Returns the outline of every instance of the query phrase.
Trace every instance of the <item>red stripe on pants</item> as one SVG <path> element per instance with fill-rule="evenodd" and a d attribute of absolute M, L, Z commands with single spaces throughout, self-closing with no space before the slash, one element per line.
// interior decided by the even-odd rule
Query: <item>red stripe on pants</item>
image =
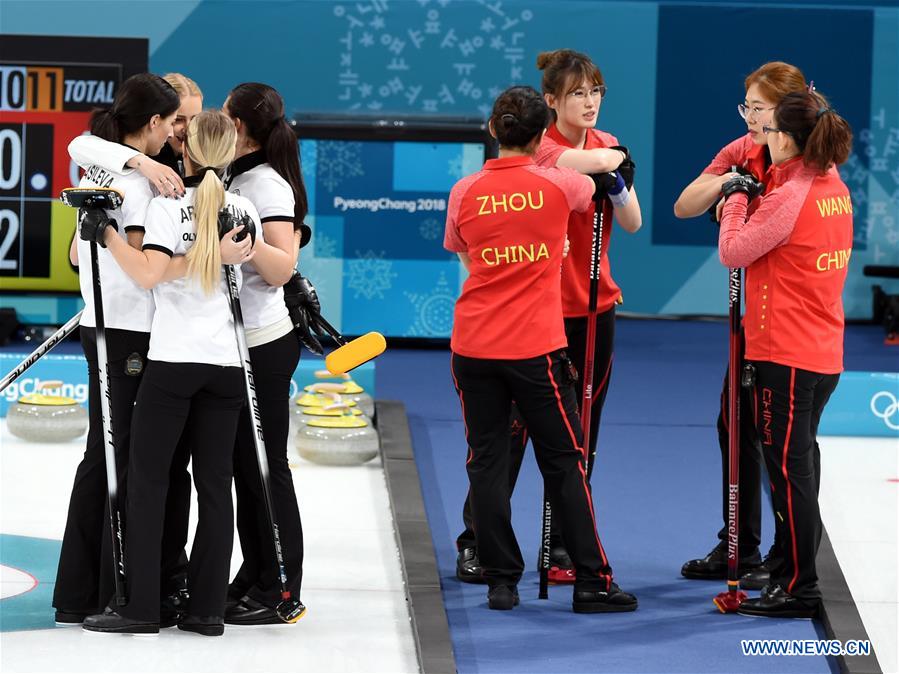
<path fill-rule="evenodd" d="M 793 559 L 794 573 L 786 591 L 791 593 L 799 574 L 798 554 L 792 505 L 792 492 L 787 462 L 793 422 L 794 410 L 795 367 L 790 369 L 789 406 L 787 427 L 785 437 L 782 458 L 782 473 L 785 480 L 788 511 L 788 518 L 791 536 L 791 551 Z"/>
<path fill-rule="evenodd" d="M 570 438 L 574 447 L 585 456 L 585 449 L 579 446 L 572 428 L 567 417 L 558 387 L 551 372 L 552 365 L 552 361 L 549 355 L 546 355 L 547 365 L 547 374 L 552 385 L 560 413 L 563 419 Z M 608 561 L 599 537 L 595 519 L 595 514 L 590 491 L 587 485 L 587 478 L 584 468 L 583 462 L 578 461 L 578 469 L 582 477 L 582 485 L 585 492 L 593 525 L 595 538 L 604 566 L 608 566 Z"/>

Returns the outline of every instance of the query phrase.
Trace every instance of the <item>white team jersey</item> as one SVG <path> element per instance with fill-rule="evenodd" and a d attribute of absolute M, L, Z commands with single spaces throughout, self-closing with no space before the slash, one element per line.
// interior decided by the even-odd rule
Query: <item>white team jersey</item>
<path fill-rule="evenodd" d="M 107 249 L 97 245 L 105 327 L 149 333 L 153 316 L 153 299 L 151 291 L 143 289 L 121 269 Z M 103 187 L 116 189 L 124 195 L 123 207 L 108 212 L 110 218 L 115 220 L 118 226 L 118 235 L 127 240 L 126 232 L 130 230 L 143 231 L 146 212 L 153 193 L 146 179 L 140 174 L 131 171 L 126 174 L 106 170 L 97 166 L 89 166 L 79 184 L 80 188 Z M 92 271 L 90 243 L 79 238 L 77 244 L 80 290 L 86 306 L 79 324 L 86 327 L 96 327 L 94 308 Z"/>
<path fill-rule="evenodd" d="M 140 153 L 134 148 L 85 133 L 73 139 L 68 146 L 68 153 L 74 162 L 85 169 L 93 165 L 99 166 L 108 170 L 120 171 L 127 175 L 134 171 L 125 167 L 128 161 Z"/>
<path fill-rule="evenodd" d="M 228 190 L 249 199 L 257 209 L 263 227 L 267 221 L 284 221 L 293 222 L 295 201 L 291 187 L 264 159 L 263 153 L 259 152 L 239 158 L 232 166 Z M 284 301 L 282 288 L 270 286 L 262 277 L 251 261 L 242 265 L 244 284 L 241 291 L 241 301 L 245 323 L 248 330 L 266 328 L 280 322 L 287 328 L 279 331 L 269 341 L 287 334 L 292 328 L 288 320 L 288 311 Z"/>
<path fill-rule="evenodd" d="M 227 284 L 223 267 L 221 283 L 211 295 L 204 292 L 199 280 L 190 276 L 159 284 L 152 290 L 157 307 L 153 321 L 148 358 L 156 361 L 198 363 L 221 365 L 240 365 L 240 360 L 228 296 Z M 185 195 L 179 199 L 155 198 L 150 204 L 147 215 L 144 249 L 160 251 L 170 255 L 185 255 L 193 246 L 196 234 L 196 225 L 193 218 L 193 205 L 196 189 L 189 177 L 185 182 L 186 188 Z M 237 215 L 249 214 L 259 228 L 258 213 L 247 199 L 226 192 L 226 207 Z M 240 283 L 240 268 L 236 269 Z"/>

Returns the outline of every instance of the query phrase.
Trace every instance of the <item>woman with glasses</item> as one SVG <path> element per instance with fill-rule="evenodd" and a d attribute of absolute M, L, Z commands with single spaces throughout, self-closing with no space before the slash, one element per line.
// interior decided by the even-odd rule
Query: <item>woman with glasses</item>
<path fill-rule="evenodd" d="M 549 119 L 549 110 L 538 92 L 530 87 L 511 87 L 496 99 L 489 122 L 490 133 L 499 140 L 499 158 L 488 161 L 482 170 L 459 181 L 450 191 L 444 247 L 457 254 L 470 273 L 454 309 L 451 369 L 462 410 L 468 448 L 467 469 L 476 540 L 488 585 L 488 607 L 497 610 L 509 610 L 519 603 L 517 584 L 525 567 L 511 524 L 509 471 L 510 453 L 508 426 L 513 400 L 533 437 L 535 454 L 551 497 L 563 515 L 570 552 L 578 567 L 572 609 L 579 613 L 635 611 L 638 600 L 613 583 L 612 572 L 597 533 L 592 499 L 583 464 L 583 445 L 573 379 L 567 362 L 559 274 L 570 213 L 591 210 L 594 181 L 572 170 L 537 166 L 533 158 Z"/>
<path fill-rule="evenodd" d="M 788 94 L 804 92 L 808 89 L 803 73 L 795 66 L 782 62 L 768 62 L 745 78 L 745 101 L 738 105 L 738 113 L 746 122 L 748 132 L 724 146 L 699 176 L 685 188 L 674 205 L 674 213 L 679 218 L 695 217 L 703 214 L 719 202 L 723 185 L 736 175 L 747 174 L 766 184 L 770 179 L 768 172 L 772 162 L 763 126 L 771 123 L 777 104 Z M 758 550 L 761 540 L 761 454 L 751 414 L 741 414 L 740 438 L 739 487 L 740 491 L 739 530 L 741 586 L 747 589 L 759 589 L 768 583 L 771 569 L 779 564 L 778 545 L 776 539 L 763 561 Z M 727 574 L 728 470 L 729 430 L 727 426 L 728 392 L 728 374 L 726 370 L 718 413 L 717 426 L 722 462 L 722 511 L 723 525 L 718 534 L 718 543 L 705 557 L 687 561 L 681 568 L 682 576 L 692 579 L 725 579 Z M 752 410 L 754 405 L 747 388 L 741 388 L 741 410 Z M 752 281 L 747 272 L 746 286 Z"/>
<path fill-rule="evenodd" d="M 571 168 L 583 174 L 611 173 L 613 186 L 620 172 L 621 185 L 611 187 L 616 196 L 603 201 L 603 232 L 597 310 L 588 476 L 592 475 L 602 409 L 609 384 L 613 352 L 615 305 L 621 302 L 621 290 L 612 278 L 609 256 L 612 216 L 629 234 L 638 231 L 642 224 L 640 206 L 633 186 L 634 166 L 625 147 L 621 146 L 615 136 L 595 128 L 606 87 L 602 72 L 586 55 L 566 49 L 538 54 L 537 67 L 543 71 L 542 92 L 553 119 L 533 158 L 539 166 Z M 596 206 L 592 204 L 586 211 L 570 213 L 568 228 L 570 251 L 562 264 L 562 305 L 569 357 L 576 368 L 582 368 L 585 361 L 592 244 L 592 226 Z M 471 526 L 470 505 L 466 502 L 463 513 L 466 529 L 458 538 L 457 576 L 462 580 L 478 581 L 480 571 Z M 572 583 L 575 578 L 574 568 L 566 550 L 559 522 L 554 519 L 552 524 L 549 580 L 554 583 Z M 515 483 L 528 437 L 527 430 L 519 418 L 513 414 L 510 431 L 513 448 L 510 481 Z"/>
<path fill-rule="evenodd" d="M 846 161 L 850 153 L 852 136 L 849 126 L 819 94 L 810 91 L 785 95 L 773 112 L 772 120 L 762 126 L 772 163 L 764 197 L 755 204 L 760 189 L 755 181 L 744 176 L 732 177 L 721 186 L 725 199 L 719 235 L 719 257 L 726 267 L 746 267 L 745 357 L 755 376 L 751 395 L 760 402 L 754 419 L 768 472 L 782 563 L 772 569 L 770 581 L 759 599 L 744 601 L 738 612 L 763 617 L 814 618 L 822 600 L 817 584 L 815 561 L 822 530 L 818 501 L 820 455 L 816 437 L 819 420 L 843 369 L 844 316 L 841 298 L 852 248 L 852 206 L 849 191 L 834 167 Z"/>

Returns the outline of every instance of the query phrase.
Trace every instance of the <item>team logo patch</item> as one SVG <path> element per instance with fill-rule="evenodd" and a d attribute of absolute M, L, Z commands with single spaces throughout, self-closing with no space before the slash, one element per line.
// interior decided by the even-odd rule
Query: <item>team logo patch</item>
<path fill-rule="evenodd" d="M 125 360 L 125 373 L 130 376 L 136 376 L 142 373 L 144 366 L 144 361 L 140 354 L 134 352 Z"/>

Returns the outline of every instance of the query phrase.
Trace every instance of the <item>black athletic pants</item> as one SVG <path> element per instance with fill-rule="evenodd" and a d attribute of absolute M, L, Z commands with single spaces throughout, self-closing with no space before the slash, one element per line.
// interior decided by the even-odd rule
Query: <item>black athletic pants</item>
<path fill-rule="evenodd" d="M 455 386 L 460 399 L 468 444 L 467 470 L 470 482 L 470 497 L 475 537 L 485 578 L 490 586 L 517 584 L 525 567 L 511 524 L 509 469 L 510 450 L 509 417 L 514 399 L 530 432 L 538 464 L 552 501 L 560 511 L 565 527 L 568 550 L 577 571 L 577 588 L 584 590 L 608 590 L 612 573 L 597 533 L 592 499 L 583 463 L 584 455 L 575 389 L 559 350 L 545 355 L 523 360 L 497 360 L 468 358 L 453 353 L 451 365 Z"/>
<path fill-rule="evenodd" d="M 818 500 L 820 481 L 820 451 L 817 441 L 817 431 L 822 413 L 839 380 L 839 374 L 826 375 L 768 362 L 755 362 L 756 376 L 754 391 L 754 405 L 757 430 L 768 472 L 782 563 L 772 570 L 771 583 L 780 585 L 791 594 L 801 599 L 815 601 L 820 598 L 815 562 L 822 532 Z"/>
<path fill-rule="evenodd" d="M 594 360 L 594 396 L 592 400 L 590 448 L 590 460 L 588 468 L 588 480 L 592 477 L 601 418 L 610 380 L 614 349 L 615 307 L 597 315 Z M 528 439 L 528 432 L 517 406 L 513 404 L 509 427 L 511 451 L 509 465 L 510 493 L 514 491 Z M 579 372 L 583 370 L 586 355 L 587 317 L 565 319 L 565 328 L 569 346 L 566 351 L 573 365 Z M 457 550 L 475 546 L 469 498 L 467 496 L 463 508 L 464 530 L 457 539 Z M 562 544 L 557 511 L 554 507 L 551 531 L 552 547 Z M 581 402 L 583 387 L 582 375 L 575 386 L 578 408 Z"/>
<path fill-rule="evenodd" d="M 84 455 L 77 469 L 71 494 L 53 598 L 53 606 L 61 610 L 85 614 L 101 612 L 114 595 L 114 568 L 112 560 L 112 541 L 109 522 L 106 472 L 95 329 L 82 327 L 79 332 L 88 367 L 89 383 L 89 428 Z M 126 502 L 132 410 L 144 372 L 132 375 L 126 374 L 125 361 L 133 354 L 137 354 L 145 365 L 150 333 L 105 329 L 106 337 L 111 414 L 114 426 L 119 507 L 124 521 Z M 170 478 L 172 484 L 166 504 L 166 518 L 161 571 L 164 596 L 183 585 L 187 562 L 184 547 L 186 543 L 190 502 L 190 477 L 186 469 L 188 456 L 173 464 Z"/>
<path fill-rule="evenodd" d="M 303 537 L 299 508 L 287 456 L 290 411 L 289 406 L 291 379 L 300 359 L 300 345 L 296 334 L 292 331 L 276 340 L 250 349 L 270 475 L 272 504 L 276 518 L 289 589 L 294 599 L 299 599 L 302 579 Z M 237 526 L 243 561 L 229 588 L 229 596 L 236 599 L 246 595 L 273 608 L 282 600 L 272 532 L 263 500 L 262 486 L 253 439 L 254 428 L 246 408 L 241 414 L 234 456 L 234 475 L 237 504 Z"/>
<path fill-rule="evenodd" d="M 130 619 L 159 621 L 159 570 L 166 497 L 172 460 L 183 432 L 190 448 L 198 500 L 198 523 L 188 566 L 189 614 L 197 616 L 223 616 L 233 542 L 233 511 L 231 495 L 233 448 L 239 415 L 245 401 L 242 369 L 207 364 L 149 361 L 135 405 L 130 465 L 125 556 L 129 603 L 119 611 Z"/>

